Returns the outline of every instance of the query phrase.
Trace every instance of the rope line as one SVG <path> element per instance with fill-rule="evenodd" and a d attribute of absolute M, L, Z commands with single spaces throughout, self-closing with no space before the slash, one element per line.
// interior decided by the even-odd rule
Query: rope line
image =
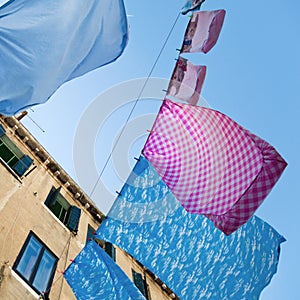
<path fill-rule="evenodd" d="M 89 196 L 90 198 L 94 194 L 95 190 L 98 185 L 101 178 L 106 168 L 119 141 L 126 128 L 127 125 L 136 107 L 149 80 L 150 76 L 151 76 L 166 45 L 174 29 L 181 14 L 182 13 L 179 13 L 174 22 L 170 30 L 162 47 L 150 71 L 145 81 L 137 98 L 135 101 L 133 106 L 120 132 L 106 161 L 95 183 Z"/>
<path fill-rule="evenodd" d="M 70 245 L 71 243 L 72 233 L 70 233 L 69 237 L 62 251 L 60 256 L 58 257 L 58 261 L 61 259 L 66 249 L 67 248 L 68 248 L 66 253 L 65 260 L 64 270 L 65 272 L 67 261 L 68 261 L 68 257 Z M 45 295 L 50 292 L 51 288 L 63 277 L 63 273 L 59 275 L 54 282 L 52 282 L 51 286 L 42 293 L 43 294 Z M 57 272 L 57 269 L 53 269 L 51 275 L 52 277 L 54 273 Z M 60 289 L 59 296 L 59 300 L 62 290 L 62 284 Z M 42 294 L 41 296 L 43 296 Z M 62 283 L 63 285 L 63 282 Z"/>

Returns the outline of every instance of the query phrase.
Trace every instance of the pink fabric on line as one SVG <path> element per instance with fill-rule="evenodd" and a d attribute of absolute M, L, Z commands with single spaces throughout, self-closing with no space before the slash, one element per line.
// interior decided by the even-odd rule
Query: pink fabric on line
<path fill-rule="evenodd" d="M 247 191 L 242 196 L 238 202 L 228 211 L 224 214 L 220 215 L 206 215 L 209 219 L 213 221 L 215 226 L 228 235 L 235 231 L 241 226 L 247 222 L 270 192 L 273 187 L 279 179 L 287 164 L 274 148 L 265 141 L 249 132 L 247 133 L 251 136 L 257 146 L 261 150 L 263 157 L 263 166 L 260 172 Z"/>
<path fill-rule="evenodd" d="M 217 10 L 213 11 L 206 11 L 194 12 L 186 30 L 181 50 L 181 53 L 197 52 L 201 52 L 206 53 L 210 51 L 216 43 L 218 39 L 220 32 L 222 28 L 225 16 L 225 10 Z"/>
<path fill-rule="evenodd" d="M 167 94 L 169 96 L 171 96 L 187 102 L 192 105 L 196 105 L 200 97 L 200 95 L 205 78 L 206 72 L 206 66 L 201 66 L 195 65 L 190 62 L 185 58 L 179 57 L 175 67 L 168 87 Z"/>
<path fill-rule="evenodd" d="M 246 191 L 258 175 L 262 167 L 263 161 L 262 153 L 253 140 L 244 129 L 228 117 L 221 113 L 210 109 L 178 103 L 165 99 L 143 150 L 144 156 L 149 160 L 175 196 L 188 212 L 203 214 L 224 214 L 235 204 Z"/>

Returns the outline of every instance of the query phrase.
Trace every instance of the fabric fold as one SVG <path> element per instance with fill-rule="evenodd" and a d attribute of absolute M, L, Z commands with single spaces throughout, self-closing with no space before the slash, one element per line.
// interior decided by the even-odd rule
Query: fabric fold
<path fill-rule="evenodd" d="M 104 252 L 101 247 L 92 240 L 91 240 L 77 256 L 64 273 L 64 276 L 74 293 L 76 299 L 81 300 L 91 299 L 104 300 L 145 300 L 144 296 L 142 295 L 134 284 L 126 275 L 115 262 L 111 259 L 109 255 Z"/>
<path fill-rule="evenodd" d="M 192 105 L 196 105 L 200 97 L 200 96 L 206 73 L 206 66 L 201 66 L 195 65 L 183 57 L 179 57 L 171 77 L 169 85 L 167 91 L 167 96 L 171 96 L 184 101 Z"/>
<path fill-rule="evenodd" d="M 207 53 L 213 48 L 217 41 L 219 37 L 220 32 L 222 28 L 225 16 L 225 10 L 216 10 L 214 11 L 206 11 L 194 12 L 191 19 L 188 24 L 184 37 L 184 40 L 181 49 L 180 53 L 185 53 L 200 52 Z"/>
<path fill-rule="evenodd" d="M 177 201 L 148 160 L 141 156 L 133 169 L 131 179 L 124 185 L 121 195 L 116 200 L 113 214 L 109 213 L 97 231 L 96 237 L 110 242 L 121 248 L 131 255 L 158 277 L 182 300 L 199 299 L 258 299 L 261 292 L 277 271 L 280 244 L 286 240 L 270 226 L 257 217 L 252 218 L 228 237 L 217 229 L 209 219 L 202 215 L 190 214 L 180 205 L 175 209 L 170 209 L 162 205 L 160 212 L 149 210 L 147 204 L 158 200 L 167 198 L 169 202 L 177 203 Z M 144 211 L 139 207 L 138 212 L 134 212 L 134 204 L 144 205 Z M 122 218 L 125 213 L 129 213 L 125 222 Z M 151 221 L 146 215 L 154 215 Z M 132 210 L 126 209 L 127 204 Z M 141 222 L 136 222 L 139 216 Z"/>
<path fill-rule="evenodd" d="M 254 141 L 257 147 L 261 150 L 263 158 L 263 163 L 262 168 L 250 187 L 241 197 L 233 207 L 224 214 L 218 215 L 205 215 L 214 222 L 215 226 L 228 235 L 233 232 L 243 224 L 246 223 L 267 196 L 273 187 L 279 179 L 287 164 L 284 160 L 272 146 L 265 141 L 251 133 L 249 131 L 248 134 Z"/>
<path fill-rule="evenodd" d="M 191 213 L 204 214 L 216 222 L 216 226 L 227 233 L 232 232 L 247 221 L 253 214 L 271 190 L 281 175 L 287 164 L 273 147 L 266 142 L 255 136 L 225 115 L 212 109 L 173 102 L 165 98 L 144 148 L 143 153 L 184 208 Z M 267 149 L 271 149 L 272 157 L 268 153 Z M 235 222 L 231 221 L 234 214 Z"/>
<path fill-rule="evenodd" d="M 91 1 L 56 0 L 48 1 L 47 4 L 39 0 L 13 0 L 0 7 L 0 113 L 6 115 L 12 115 L 33 105 L 44 103 L 62 84 L 70 80 L 111 62 L 121 55 L 127 43 L 128 35 L 127 20 L 123 0 Z"/>
<path fill-rule="evenodd" d="M 203 2 L 204 4 L 205 0 L 187 0 L 184 6 L 182 7 L 181 12 L 181 13 L 185 15 L 186 14 L 191 11 L 199 10 Z"/>

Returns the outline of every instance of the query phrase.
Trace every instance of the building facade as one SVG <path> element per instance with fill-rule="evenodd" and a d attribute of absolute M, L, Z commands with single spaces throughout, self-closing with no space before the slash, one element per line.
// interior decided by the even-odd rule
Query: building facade
<path fill-rule="evenodd" d="M 85 245 L 93 236 L 93 231 L 98 228 L 104 216 L 89 198 L 74 181 L 26 129 L 20 122 L 18 117 L 6 117 L 0 116 L 0 299 L 75 299 L 71 289 L 66 282 L 62 273 Z M 177 299 L 176 295 L 158 278 L 126 253 L 112 245 L 103 241 L 98 241 L 99 245 L 110 255 L 136 285 L 144 295 L 146 299 Z"/>

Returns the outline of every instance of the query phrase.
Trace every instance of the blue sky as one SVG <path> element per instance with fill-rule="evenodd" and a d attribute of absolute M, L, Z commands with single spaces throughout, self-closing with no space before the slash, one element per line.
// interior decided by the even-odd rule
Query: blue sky
<path fill-rule="evenodd" d="M 300 105 L 298 99 L 298 88 L 300 80 L 300 64 L 299 15 L 300 1 L 286 1 L 272 0 L 259 1 L 207 0 L 203 5 L 203 10 L 224 8 L 227 12 L 223 28 L 217 45 L 207 54 L 192 54 L 188 57 L 196 64 L 203 64 L 207 66 L 207 75 L 202 94 L 211 107 L 226 114 L 243 126 L 272 144 L 289 164 L 280 180 L 256 214 L 271 225 L 287 238 L 287 242 L 283 244 L 278 270 L 271 283 L 262 293 L 261 300 L 299 299 L 298 292 L 300 262 L 298 258 L 299 237 L 298 214 L 300 206 L 296 190 L 299 185 L 299 151 Z M 122 95 L 121 83 L 148 76 L 155 60 L 184 1 L 165 0 L 161 1 L 135 1 L 125 0 L 130 28 L 130 36 L 129 43 L 123 55 L 114 63 L 89 73 L 64 85 L 51 98 L 48 103 L 33 108 L 28 115 L 46 131 L 42 132 L 27 116 L 22 122 L 59 163 L 89 194 L 98 177 L 87 174 L 77 174 L 89 167 L 85 165 L 75 171 L 75 166 L 82 162 L 73 160 L 74 140 L 78 127 L 87 125 L 87 131 L 94 126 L 99 126 L 97 119 L 90 119 L 89 124 L 82 124 L 79 119 L 86 114 L 86 108 L 107 90 L 115 89 Z M 95 155 L 87 158 L 97 166 L 99 173 L 107 158 L 112 142 L 131 108 L 128 104 L 114 109 L 101 128 L 97 128 L 97 134 L 91 146 Z M 183 36 L 188 20 L 188 16 L 181 16 L 153 72 L 152 77 L 170 78 L 178 53 L 175 48 L 180 48 Z M 124 177 L 122 169 L 130 170 L 134 162 L 133 156 L 139 155 L 143 142 L 144 135 L 133 143 L 133 147 L 124 150 L 124 160 L 116 155 L 116 160 L 124 161 L 125 166 L 114 166 L 110 163 L 102 178 L 112 193 L 121 187 Z M 137 108 L 133 117 L 155 115 L 160 102 L 155 100 L 141 103 Z M 105 212 L 109 209 L 113 196 L 109 200 L 104 197 L 100 190 L 96 190 L 91 199 Z M 88 178 L 89 185 L 79 181 L 80 176 Z M 122 173 L 121 178 L 115 180 L 115 172 Z M 153 91 L 153 98 L 159 95 L 160 91 Z M 82 144 L 89 138 L 82 136 Z M 139 119 L 136 127 L 144 122 Z M 143 130 L 150 129 L 148 123 Z M 114 99 L 108 99 L 113 103 Z"/>

